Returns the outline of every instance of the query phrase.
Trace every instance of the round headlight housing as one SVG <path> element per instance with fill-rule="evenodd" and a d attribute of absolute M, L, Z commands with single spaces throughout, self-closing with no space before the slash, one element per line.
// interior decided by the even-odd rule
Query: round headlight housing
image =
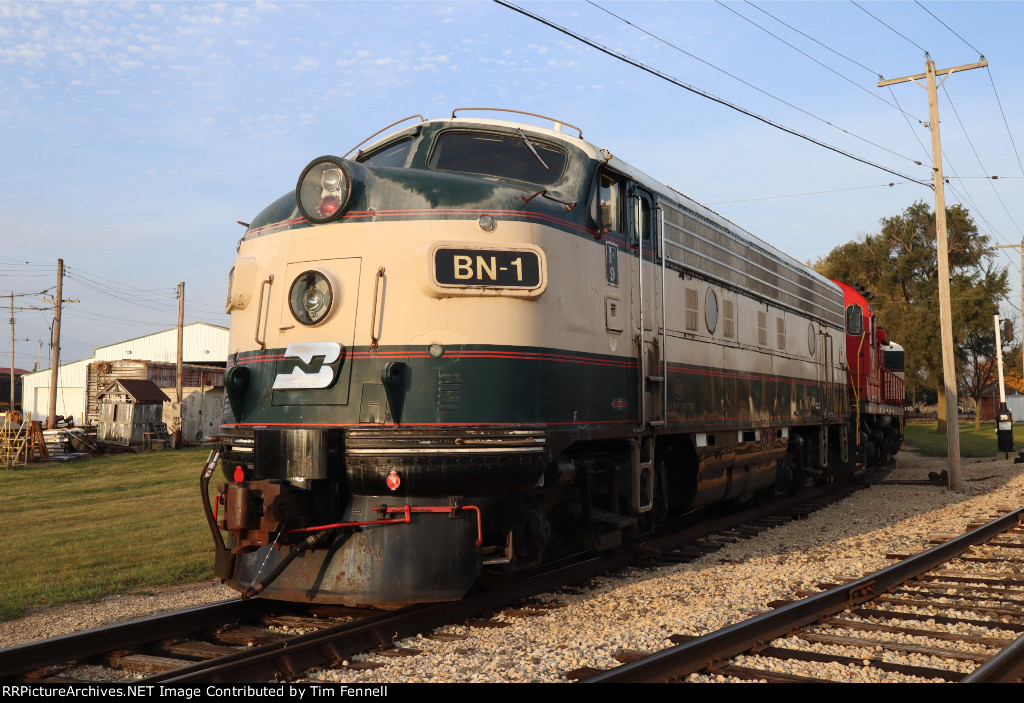
<path fill-rule="evenodd" d="M 289 293 L 289 306 L 293 315 L 300 323 L 310 326 L 315 325 L 323 321 L 331 310 L 334 294 L 330 281 L 320 272 L 311 270 L 300 274 L 292 284 Z"/>
<path fill-rule="evenodd" d="M 342 159 L 334 156 L 323 156 L 307 165 L 300 176 L 296 189 L 296 198 L 299 211 L 307 221 L 314 223 L 325 223 L 340 216 L 343 212 L 350 196 L 352 188 L 352 181 Z"/>

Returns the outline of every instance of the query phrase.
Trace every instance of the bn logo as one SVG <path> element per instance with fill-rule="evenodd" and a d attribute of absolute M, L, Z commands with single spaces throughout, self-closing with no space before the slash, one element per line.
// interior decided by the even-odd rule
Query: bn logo
<path fill-rule="evenodd" d="M 338 342 L 327 342 L 290 343 L 285 352 L 285 361 L 295 360 L 299 362 L 288 373 L 278 372 L 273 385 L 273 390 L 312 389 L 328 388 L 333 382 L 338 368 L 330 365 L 340 360 L 342 348 Z M 315 358 L 321 360 L 313 370 Z"/>

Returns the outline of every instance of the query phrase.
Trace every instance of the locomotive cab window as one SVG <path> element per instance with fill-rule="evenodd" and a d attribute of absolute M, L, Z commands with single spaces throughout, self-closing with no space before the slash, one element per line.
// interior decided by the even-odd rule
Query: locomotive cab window
<path fill-rule="evenodd" d="M 412 143 L 412 139 L 405 139 L 401 141 L 382 148 L 366 156 L 360 156 L 358 162 L 372 166 L 391 167 L 404 167 L 406 163 L 411 150 Z"/>
<path fill-rule="evenodd" d="M 515 135 L 457 132 L 445 132 L 437 138 L 428 162 L 430 168 L 443 171 L 452 171 L 522 181 L 539 185 L 551 185 L 559 181 L 566 165 L 567 157 L 566 153 L 525 134 Z"/>
<path fill-rule="evenodd" d="M 596 200 L 596 211 L 593 215 L 602 233 L 624 231 L 622 214 L 623 188 L 621 180 L 613 174 L 605 172 L 601 174 L 599 187 Z"/>
<path fill-rule="evenodd" d="M 860 335 L 864 332 L 863 321 L 863 311 L 860 305 L 852 305 L 847 307 L 846 312 L 846 320 L 847 334 L 856 336 Z"/>

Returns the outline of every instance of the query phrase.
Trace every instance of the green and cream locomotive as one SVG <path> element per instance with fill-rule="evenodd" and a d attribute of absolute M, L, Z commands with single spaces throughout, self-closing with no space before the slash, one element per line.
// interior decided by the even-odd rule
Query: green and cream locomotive
<path fill-rule="evenodd" d="M 460 109 L 450 119 L 422 120 L 388 135 L 350 158 L 320 157 L 303 169 L 295 189 L 269 206 L 248 226 L 230 276 L 227 303 L 231 324 L 221 465 L 227 478 L 206 508 L 218 547 L 217 574 L 246 595 L 356 606 L 459 599 L 483 573 L 514 571 L 563 552 L 609 548 L 657 523 L 671 509 L 747 498 L 763 491 L 786 491 L 851 470 L 857 458 L 851 442 L 843 294 L 839 287 L 718 215 L 584 140 L 576 127 L 473 118 Z"/>

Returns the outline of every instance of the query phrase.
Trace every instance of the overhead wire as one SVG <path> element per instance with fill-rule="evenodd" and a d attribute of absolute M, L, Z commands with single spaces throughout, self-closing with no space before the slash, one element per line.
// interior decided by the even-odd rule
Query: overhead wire
<path fill-rule="evenodd" d="M 906 184 L 905 182 L 891 182 L 889 183 L 865 186 L 819 191 L 760 197 L 726 201 L 721 201 L 705 203 L 707 205 L 717 205 L 747 202 L 763 200 L 796 197 L 844 192 L 859 190 L 879 188 L 889 188 Z"/>
<path fill-rule="evenodd" d="M 164 308 L 159 312 L 177 313 L 177 288 L 166 287 L 147 289 L 86 272 L 76 268 L 66 267 L 65 272 L 68 277 L 95 291 L 104 293 L 124 301 L 144 307 L 136 298 L 140 297 L 147 302 Z M 199 317 L 210 319 L 210 313 L 223 313 L 223 306 L 199 301 L 186 300 L 185 309 L 191 317 Z M 219 316 L 217 321 L 224 321 Z"/>
<path fill-rule="evenodd" d="M 805 32 L 784 21 L 748 0 L 744 0 L 747 4 L 763 13 L 777 22 L 842 58 L 856 65 L 881 79 L 881 73 L 864 65 L 860 62 L 836 50 Z M 930 159 L 930 153 L 928 149 L 923 143 L 910 121 L 911 117 L 923 127 L 926 123 L 902 108 L 891 85 L 888 88 L 894 103 L 890 105 L 900 112 L 925 155 L 926 159 Z M 781 38 L 728 7 L 723 5 L 727 9 L 742 17 L 759 28 L 766 33 L 809 58 L 820 65 L 824 65 L 819 61 L 809 56 Z M 918 165 L 922 162 L 914 160 Z M 852 79 L 845 78 L 852 82 Z"/>
<path fill-rule="evenodd" d="M 175 295 L 176 289 L 164 287 L 151 289 L 146 289 L 86 272 L 76 267 L 65 266 L 65 275 L 80 281 L 85 281 L 94 286 L 108 288 L 124 295 L 138 296 L 151 302 L 162 302 Z"/>
<path fill-rule="evenodd" d="M 823 48 L 831 52 L 864 69 L 873 75 L 881 77 L 881 73 L 868 67 L 856 60 L 839 52 L 833 48 L 780 19 L 749 0 L 744 0 L 747 4 L 765 14 L 784 26 L 814 42 Z"/>
<path fill-rule="evenodd" d="M 717 70 L 773 98 L 805 113 L 810 114 L 805 111 L 775 96 L 768 93 L 722 69 L 676 46 L 662 37 L 658 36 L 620 16 L 600 6 L 590 0 L 587 0 L 590 4 L 613 16 L 631 26 L 685 54 L 708 65 Z M 881 78 L 880 73 L 869 68 L 863 64 L 833 49 L 806 33 L 781 20 L 773 15 L 747 0 L 747 4 L 760 11 L 791 30 L 827 49 L 833 53 Z M 842 77 L 846 80 L 857 85 L 855 82 L 819 61 L 749 18 L 723 4 L 720 0 L 716 0 L 721 6 L 757 27 L 774 38 L 785 44 L 807 58 Z M 927 156 L 930 155 L 910 121 L 911 115 L 900 106 L 894 92 L 890 85 L 889 89 L 894 101 L 895 105 L 889 103 L 883 100 L 887 104 L 896 109 L 903 115 L 908 127 L 910 127 L 919 145 Z M 950 189 L 960 197 L 971 202 L 972 208 L 979 218 L 983 220 L 994 233 L 1001 239 L 1006 241 L 1002 234 L 984 216 L 980 209 L 974 201 L 965 190 L 964 194 L 960 194 L 956 188 L 949 184 Z M 858 5 L 857 7 L 867 13 L 874 19 L 919 48 L 923 48 L 863 8 Z M 794 197 L 803 194 L 796 194 L 788 196 L 770 196 L 763 198 L 756 198 L 744 200 L 732 201 L 721 201 L 709 204 L 716 205 L 764 199 L 769 199 L 781 197 Z M 955 169 L 950 162 L 950 168 L 954 173 L 956 178 L 960 179 Z M 907 158 L 918 164 L 922 162 L 900 155 L 903 158 Z M 820 120 L 834 127 L 836 126 L 826 120 Z M 863 140 L 877 147 L 878 145 L 868 140 Z M 1009 258 L 1009 254 L 1004 249 L 1003 253 Z M 810 116 L 816 119 L 822 119 L 812 114 Z M 921 120 L 917 120 L 921 125 L 925 125 Z M 945 160 L 949 162 L 948 157 L 944 155 Z M 850 135 L 859 138 L 857 135 Z M 828 192 L 823 190 L 821 193 Z M 842 131 L 840 127 L 836 127 Z"/>
<path fill-rule="evenodd" d="M 907 124 L 924 153 L 929 160 L 931 156 L 928 149 L 921 140 L 920 137 L 904 113 Z M 891 84 L 888 88 L 893 98 L 894 102 L 899 106 L 898 100 Z"/>
<path fill-rule="evenodd" d="M 970 137 L 945 85 L 942 86 L 950 105 L 973 152 L 984 174 L 986 170 Z M 995 185 L 991 179 L 986 179 L 992 189 L 994 194 L 1013 224 L 1024 240 L 1024 232 L 1015 220 L 995 187 Z"/>
<path fill-rule="evenodd" d="M 990 81 L 996 100 L 999 110 L 1004 122 L 1010 142 L 1022 173 L 1024 173 L 1024 167 L 1014 139 L 994 81 L 990 67 L 986 66 Z M 914 0 L 916 4 L 971 49 L 983 57 L 982 52 L 975 47 L 962 36 L 925 6 L 918 0 Z"/>
<path fill-rule="evenodd" d="M 915 42 L 907 37 L 861 6 L 854 0 L 850 0 L 851 3 L 867 14 L 885 27 L 925 53 L 929 53 L 925 49 Z"/>
<path fill-rule="evenodd" d="M 982 53 L 972 45 L 958 33 L 949 26 L 917 0 L 915 0 L 915 4 L 916 4 L 957 37 L 970 48 L 980 55 Z"/>
<path fill-rule="evenodd" d="M 969 194 L 965 184 L 963 195 L 953 186 L 947 182 L 951 190 L 963 200 L 968 200 L 971 204 L 972 212 L 986 223 L 991 230 L 1001 239 L 1009 243 L 997 228 L 993 226 L 991 222 L 987 219 L 981 209 Z M 911 44 L 920 49 L 927 54 L 928 52 L 918 44 L 873 14 L 868 11 L 853 0 L 850 0 L 852 4 L 860 9 L 881 24 Z M 943 22 L 920 3 L 915 0 L 918 5 L 950 31 L 959 38 L 969 47 L 981 55 L 981 52 L 976 49 L 951 28 Z M 947 154 L 943 151 L 942 156 L 943 160 L 948 164 L 958 180 L 961 180 L 955 170 Z M 917 134 L 914 130 L 915 136 L 923 150 L 927 151 Z M 970 144 L 970 138 L 965 129 L 961 120 L 961 126 Z M 956 109 L 950 99 L 950 104 L 956 115 Z M 1002 250 L 1005 255 L 1012 261 L 1008 252 Z M 949 99 L 948 89 L 943 85 L 944 90 L 946 90 L 947 99 Z M 895 99 L 895 94 L 892 90 L 892 86 L 889 86 L 890 91 Z M 1010 215 L 1008 209 L 1006 214 Z M 1015 220 L 1013 225 L 1017 226 Z M 983 172 L 985 172 L 983 165 L 982 167 Z M 959 121 L 959 116 L 957 113 L 957 118 Z M 1024 270 L 1021 275 L 1024 276 Z M 973 144 L 970 146 L 974 149 Z M 975 149 L 976 158 L 977 153 Z M 979 164 L 981 163 L 979 157 Z M 999 197 L 997 192 L 997 199 Z M 1011 222 L 1013 220 L 1011 215 Z M 1004 209 L 1006 209 L 1004 204 Z M 993 86 L 994 89 L 994 81 Z"/>
<path fill-rule="evenodd" d="M 895 109 L 902 111 L 902 109 L 886 101 L 877 94 L 872 92 L 852 79 L 837 71 L 783 39 L 766 28 L 732 8 L 726 5 L 720 0 L 716 0 L 717 4 L 765 32 L 825 69 L 853 85 L 868 94 Z"/>
<path fill-rule="evenodd" d="M 986 66 L 986 67 L 999 109 L 1002 117 L 1016 158 L 1023 175 L 1024 173 L 1024 164 L 1022 164 L 1020 155 L 1014 140 L 1000 99 L 991 72 L 990 67 Z"/>
<path fill-rule="evenodd" d="M 494 0 L 494 2 L 526 16 L 610 56 L 633 66 L 695 94 L 722 105 L 777 129 L 856 161 L 926 187 L 931 188 L 931 184 L 849 152 L 774 121 L 682 81 L 630 57 L 511 3 L 504 0 Z"/>
<path fill-rule="evenodd" d="M 921 162 L 868 139 L 835 124 L 826 119 L 773 94 L 722 68 L 680 47 L 661 36 L 657 35 L 598 4 L 592 0 L 586 0 L 589 4 L 645 34 L 686 55 L 766 96 L 791 108 L 809 117 L 825 124 L 845 134 L 917 165 L 922 165 Z"/>

